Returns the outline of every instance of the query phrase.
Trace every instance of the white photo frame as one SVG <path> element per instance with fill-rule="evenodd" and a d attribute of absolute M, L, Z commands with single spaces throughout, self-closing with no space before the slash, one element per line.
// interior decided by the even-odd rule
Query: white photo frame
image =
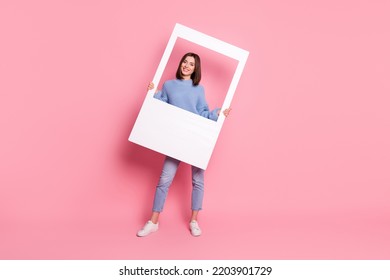
<path fill-rule="evenodd" d="M 217 121 L 212 121 L 203 117 L 166 103 L 154 98 L 155 89 L 147 92 L 145 99 L 128 140 L 132 142 L 202 169 L 206 169 L 226 116 L 221 113 Z M 249 52 L 225 42 L 187 27 L 180 24 L 176 24 L 167 45 L 159 65 L 153 79 L 153 84 L 158 85 L 178 37 L 239 61 L 236 68 L 227 93 L 222 105 L 222 110 L 229 108 L 234 94 L 248 57 Z M 206 101 L 207 99 L 207 88 L 206 90 Z"/>

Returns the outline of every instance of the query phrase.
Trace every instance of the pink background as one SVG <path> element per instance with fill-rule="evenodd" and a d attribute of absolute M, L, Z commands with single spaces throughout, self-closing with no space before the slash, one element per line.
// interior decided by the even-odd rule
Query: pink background
<path fill-rule="evenodd" d="M 390 259 L 390 131 L 389 94 L 390 36 L 389 1 L 308 1 L 199 1 L 187 4 L 181 1 L 97 1 L 1 0 L 0 5 L 0 123 L 1 130 L 0 163 L 0 259 L 354 259 Z M 205 234 L 194 239 L 187 229 L 190 199 L 190 168 L 183 164 L 171 189 L 158 233 L 141 240 L 134 235 L 149 216 L 154 188 L 162 166 L 163 156 L 128 142 L 127 138 L 144 99 L 148 82 L 152 79 L 174 26 L 177 22 L 250 51 L 250 55 L 232 103 L 233 111 L 224 125 L 206 173 L 205 207 L 199 219 Z"/>

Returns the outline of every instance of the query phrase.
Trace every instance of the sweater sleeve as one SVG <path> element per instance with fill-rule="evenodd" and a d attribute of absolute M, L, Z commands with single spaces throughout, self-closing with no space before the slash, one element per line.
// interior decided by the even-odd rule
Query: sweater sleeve
<path fill-rule="evenodd" d="M 199 114 L 200 115 L 204 117 L 212 120 L 217 121 L 218 117 L 217 111 L 221 109 L 219 108 L 217 108 L 211 111 L 210 111 L 207 103 L 205 99 L 205 96 L 204 91 L 203 91 L 199 98 L 197 106 L 197 110 Z"/>
<path fill-rule="evenodd" d="M 168 97 L 165 83 L 164 82 L 162 90 L 159 91 L 154 94 L 154 98 L 158 99 L 164 102 L 168 103 Z"/>

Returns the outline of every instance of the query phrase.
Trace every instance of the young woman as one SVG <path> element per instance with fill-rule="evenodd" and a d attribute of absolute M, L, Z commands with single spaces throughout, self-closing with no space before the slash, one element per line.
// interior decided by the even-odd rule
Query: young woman
<path fill-rule="evenodd" d="M 167 81 L 164 84 L 162 90 L 155 93 L 154 97 L 160 100 L 215 121 L 217 120 L 221 110 L 218 108 L 210 111 L 206 102 L 204 90 L 203 86 L 199 84 L 201 77 L 201 66 L 200 57 L 194 53 L 187 53 L 182 58 L 178 66 L 176 73 L 176 79 Z M 158 222 L 161 211 L 162 212 L 169 188 L 177 171 L 180 161 L 167 156 L 164 162 L 162 172 L 156 188 L 151 217 L 142 229 L 137 232 L 137 236 L 142 237 L 158 230 Z M 192 213 L 189 226 L 193 236 L 201 236 L 201 230 L 197 221 L 198 214 L 202 207 L 204 188 L 204 170 L 203 170 L 192 165 L 192 200 L 191 205 Z M 231 109 L 229 108 L 223 111 L 224 115 L 227 117 Z M 147 90 L 154 89 L 154 84 L 150 83 Z"/>

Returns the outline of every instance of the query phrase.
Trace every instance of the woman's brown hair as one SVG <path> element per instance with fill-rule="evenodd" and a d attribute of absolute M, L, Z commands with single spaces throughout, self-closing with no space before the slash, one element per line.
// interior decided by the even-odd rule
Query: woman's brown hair
<path fill-rule="evenodd" d="M 189 57 L 193 57 L 195 61 L 195 67 L 194 71 L 191 75 L 191 78 L 194 86 L 195 86 L 199 85 L 201 78 L 201 63 L 199 55 L 190 52 L 185 54 L 180 61 L 179 65 L 176 72 L 176 78 L 179 79 L 183 79 L 182 73 L 181 70 L 181 65 L 186 58 Z"/>

